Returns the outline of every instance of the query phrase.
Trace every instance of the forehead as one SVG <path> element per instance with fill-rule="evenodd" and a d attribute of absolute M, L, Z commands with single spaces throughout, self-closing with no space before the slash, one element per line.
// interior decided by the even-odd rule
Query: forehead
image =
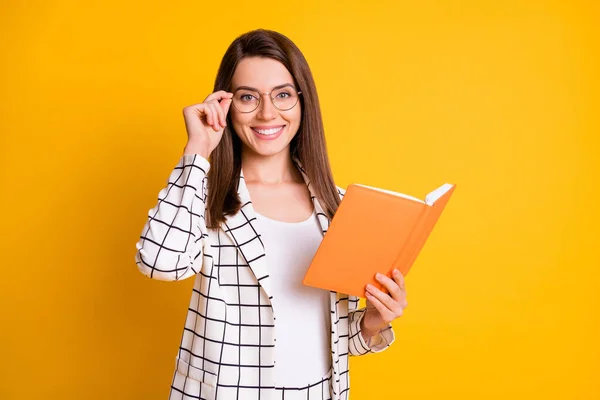
<path fill-rule="evenodd" d="M 241 86 L 248 86 L 256 88 L 262 91 L 267 91 L 276 86 L 288 83 L 294 84 L 293 77 L 283 64 L 276 60 L 260 57 L 246 57 L 239 62 L 232 78 L 232 91 Z"/>

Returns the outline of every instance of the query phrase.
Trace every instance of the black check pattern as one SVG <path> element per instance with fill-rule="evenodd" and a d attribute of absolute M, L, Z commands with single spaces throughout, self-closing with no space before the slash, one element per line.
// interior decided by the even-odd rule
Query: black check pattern
<path fill-rule="evenodd" d="M 271 303 L 271 287 L 263 244 L 255 222 L 256 217 L 242 174 L 238 190 L 243 206 L 239 212 L 226 218 L 220 229 L 207 229 L 204 218 L 206 206 L 208 161 L 198 155 L 183 155 L 170 175 L 166 187 L 159 192 L 158 203 L 149 212 L 147 221 L 137 244 L 136 263 L 141 272 L 152 279 L 175 281 L 196 276 L 171 386 L 170 399 L 249 400 L 292 399 L 296 397 L 306 399 L 348 399 L 349 391 L 348 356 L 384 351 L 395 339 L 391 325 L 383 330 L 367 344 L 360 334 L 360 322 L 364 314 L 364 309 L 357 310 L 358 298 L 331 291 L 331 334 L 332 368 L 329 376 L 305 388 L 280 388 L 274 381 L 274 347 L 276 343 L 276 320 Z M 302 167 L 298 164 L 312 196 L 313 203 L 324 234 L 327 230 L 330 222 L 316 198 Z M 342 198 L 345 191 L 338 189 Z"/>

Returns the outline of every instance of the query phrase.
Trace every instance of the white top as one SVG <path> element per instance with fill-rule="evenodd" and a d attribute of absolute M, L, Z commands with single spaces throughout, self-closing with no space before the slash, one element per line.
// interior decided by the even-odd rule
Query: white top
<path fill-rule="evenodd" d="M 305 286 L 302 280 L 323 238 L 322 232 L 315 212 L 307 220 L 296 223 L 283 222 L 270 219 L 257 213 L 258 227 L 265 250 L 269 274 L 272 284 L 276 339 L 275 346 L 275 386 L 280 387 L 301 387 L 318 382 L 327 374 L 331 366 L 330 325 L 330 298 L 329 291 Z"/>

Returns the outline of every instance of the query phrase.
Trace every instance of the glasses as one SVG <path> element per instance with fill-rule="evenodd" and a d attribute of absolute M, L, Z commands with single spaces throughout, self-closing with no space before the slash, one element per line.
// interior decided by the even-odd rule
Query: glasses
<path fill-rule="evenodd" d="M 275 108 L 281 111 L 286 111 L 292 109 L 298 102 L 301 91 L 297 91 L 290 83 L 286 85 L 274 88 L 270 93 L 263 93 L 251 88 L 241 87 L 236 90 L 233 95 L 232 103 L 235 109 L 242 113 L 250 113 L 256 110 L 259 106 L 261 102 L 262 94 L 268 95 Z"/>

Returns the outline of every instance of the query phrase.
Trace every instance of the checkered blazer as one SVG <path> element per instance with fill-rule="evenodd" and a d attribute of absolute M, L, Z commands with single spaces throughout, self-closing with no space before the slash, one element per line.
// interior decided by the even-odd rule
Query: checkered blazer
<path fill-rule="evenodd" d="M 234 215 L 229 215 L 219 229 L 207 229 L 204 218 L 206 206 L 208 161 L 199 155 L 183 155 L 171 174 L 166 187 L 159 192 L 157 205 L 151 209 L 136 248 L 135 260 L 140 271 L 148 277 L 160 280 L 175 281 L 196 276 L 178 354 L 169 399 L 201 399 L 220 400 L 239 399 L 250 400 L 257 399 L 268 400 L 273 396 L 275 384 L 273 370 L 277 331 L 276 317 L 271 306 L 272 292 L 265 252 L 257 227 L 255 214 L 242 173 L 238 190 L 243 207 Z M 349 376 L 348 355 L 360 355 L 384 350 L 395 340 L 391 326 L 384 329 L 367 344 L 360 334 L 360 322 L 366 310 L 357 308 L 359 298 L 331 291 L 331 317 L 332 395 L 333 400 L 347 399 L 349 395 Z M 306 175 L 301 171 L 308 186 L 323 233 L 327 231 L 330 222 L 316 198 Z M 338 189 L 342 198 L 345 191 Z"/>

